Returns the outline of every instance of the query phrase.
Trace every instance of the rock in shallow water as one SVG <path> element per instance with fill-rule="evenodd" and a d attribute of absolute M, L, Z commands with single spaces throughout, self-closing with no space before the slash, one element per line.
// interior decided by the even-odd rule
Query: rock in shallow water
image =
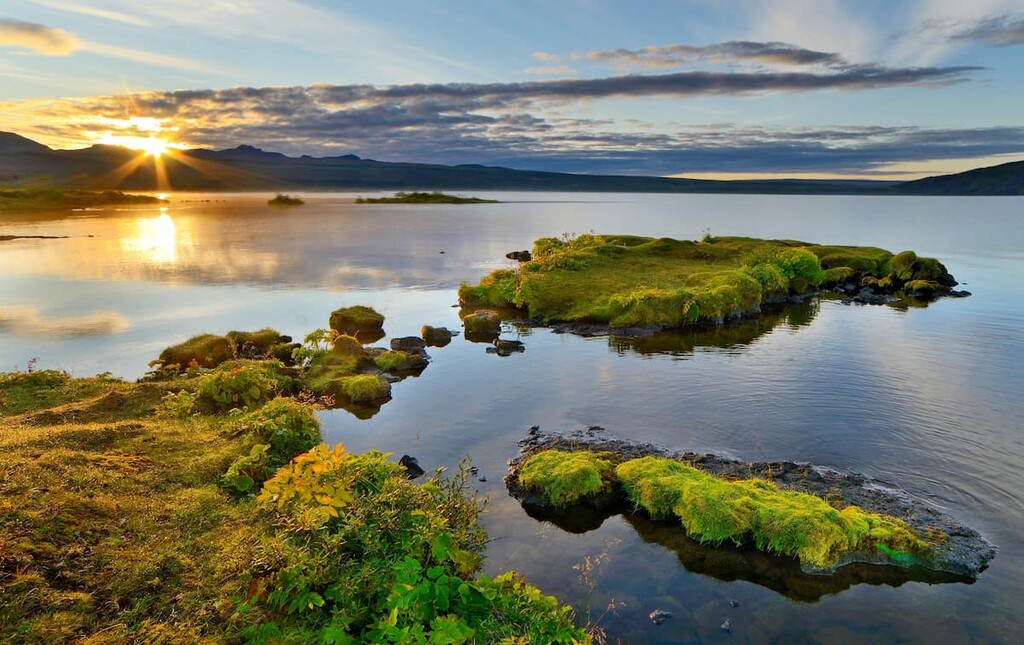
<path fill-rule="evenodd" d="M 672 612 L 660 609 L 656 609 L 651 611 L 648 616 L 652 623 L 656 625 L 660 625 L 673 616 Z"/>

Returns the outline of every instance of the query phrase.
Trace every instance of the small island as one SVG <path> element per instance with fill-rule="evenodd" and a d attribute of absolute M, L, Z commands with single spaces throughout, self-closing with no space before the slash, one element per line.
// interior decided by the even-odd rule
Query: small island
<path fill-rule="evenodd" d="M 2 188 L 0 192 L 0 211 L 21 210 L 76 209 L 115 205 L 131 205 L 164 204 L 168 201 L 154 196 L 124 193 L 119 191 L 95 191 L 72 189 L 31 188 Z"/>
<path fill-rule="evenodd" d="M 587 235 L 537 239 L 531 252 L 512 252 L 519 261 L 517 268 L 495 270 L 476 285 L 463 283 L 458 291 L 461 304 L 466 308 L 514 308 L 541 322 L 585 323 L 615 328 L 643 328 L 647 330 L 683 327 L 695 323 L 718 323 L 760 313 L 762 305 L 798 301 L 826 288 L 849 295 L 849 302 L 880 303 L 970 295 L 951 288 L 958 284 L 941 262 L 906 251 L 897 254 L 875 247 L 829 246 L 790 240 L 769 240 L 741 237 L 711 237 L 698 241 L 618 235 Z"/>
<path fill-rule="evenodd" d="M 398 192 L 394 196 L 377 198 L 359 197 L 355 200 L 357 204 L 465 204 L 498 203 L 498 200 L 492 200 L 473 197 L 461 197 L 440 192 Z"/>
<path fill-rule="evenodd" d="M 267 201 L 269 206 L 295 206 L 304 205 L 305 201 L 301 198 L 297 196 L 293 196 L 279 193 L 273 198 Z"/>

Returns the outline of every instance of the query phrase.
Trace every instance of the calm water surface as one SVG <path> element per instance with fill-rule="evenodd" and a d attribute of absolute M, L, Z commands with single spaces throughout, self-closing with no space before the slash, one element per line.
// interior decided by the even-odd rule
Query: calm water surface
<path fill-rule="evenodd" d="M 353 195 L 308 195 L 305 207 L 284 211 L 265 206 L 266 196 L 180 195 L 167 208 L 0 216 L 0 235 L 55 235 L 69 238 L 0 242 L 0 369 L 24 368 L 30 360 L 82 376 L 104 371 L 137 378 L 163 347 L 198 333 L 272 326 L 297 337 L 325 324 L 330 310 L 365 303 L 385 313 L 389 336 L 416 334 L 422 324 L 458 326 L 455 289 L 508 262 L 502 256 L 540 236 L 594 231 L 697 239 L 705 232 L 908 249 L 940 258 L 974 296 L 902 311 L 886 307 L 849 307 L 827 300 L 781 311 L 743 325 L 628 342 L 506 327 L 506 337 L 523 339 L 527 352 L 502 359 L 461 338 L 434 351 L 427 371 L 394 386 L 394 398 L 366 421 L 341 410 L 322 413 L 325 437 L 358 451 L 374 448 L 415 455 L 424 466 L 453 465 L 468 454 L 487 480 L 477 486 L 490 500 L 485 519 L 491 538 L 487 571 L 515 569 L 595 620 L 614 602 L 600 624 L 622 642 L 1024 642 L 1024 500 L 1024 434 L 1024 330 L 1024 223 L 1020 198 L 905 198 L 504 193 L 501 204 L 449 206 L 353 205 Z M 704 548 L 645 518 L 616 516 L 568 529 L 532 517 L 503 491 L 505 463 L 530 425 L 566 430 L 598 424 L 623 437 L 756 459 L 793 459 L 855 469 L 894 483 L 964 519 L 1001 548 L 990 569 L 974 584 L 908 582 L 856 570 L 832 580 L 800 577 L 783 561 L 734 550 Z M 590 581 L 582 580 L 573 566 L 589 558 L 599 566 Z M 675 617 L 656 627 L 645 618 L 655 607 L 672 611 Z M 718 628 L 728 618 L 732 634 Z"/>

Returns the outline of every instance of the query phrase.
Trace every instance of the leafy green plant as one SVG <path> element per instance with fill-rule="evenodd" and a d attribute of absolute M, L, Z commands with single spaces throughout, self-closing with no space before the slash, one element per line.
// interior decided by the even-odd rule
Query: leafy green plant
<path fill-rule="evenodd" d="M 226 362 L 210 373 L 200 378 L 197 387 L 197 404 L 210 411 L 225 411 L 242 408 L 253 408 L 263 404 L 278 392 L 291 387 L 291 379 L 281 375 L 280 371 L 284 366 L 276 361 L 243 361 Z"/>

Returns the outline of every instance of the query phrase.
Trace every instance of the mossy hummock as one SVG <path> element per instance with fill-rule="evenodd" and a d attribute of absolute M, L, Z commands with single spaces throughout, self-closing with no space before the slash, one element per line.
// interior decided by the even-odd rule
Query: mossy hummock
<path fill-rule="evenodd" d="M 678 327 L 697 322 L 717 322 L 759 312 L 762 304 L 806 296 L 822 287 L 874 280 L 874 286 L 888 292 L 902 292 L 905 284 L 920 279 L 937 283 L 936 296 L 956 283 L 939 261 L 905 252 L 898 255 L 873 247 L 824 246 L 789 240 L 768 240 L 739 237 L 707 237 L 701 241 L 606 235 L 583 235 L 573 238 L 540 238 L 534 243 L 531 260 L 519 264 L 515 269 L 499 269 L 484 277 L 476 286 L 464 282 L 459 291 L 460 302 L 467 307 L 513 307 L 546 322 L 579 322 L 604 324 L 613 327 Z M 920 286 L 914 293 L 926 293 Z"/>

